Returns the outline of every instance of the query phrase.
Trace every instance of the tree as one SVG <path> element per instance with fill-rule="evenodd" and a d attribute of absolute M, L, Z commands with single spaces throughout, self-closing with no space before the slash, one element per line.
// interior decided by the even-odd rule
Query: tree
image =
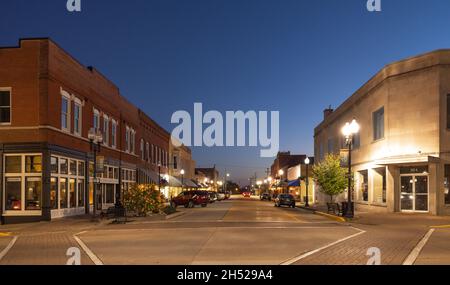
<path fill-rule="evenodd" d="M 135 184 L 127 190 L 124 194 L 124 204 L 127 211 L 131 211 L 140 216 L 145 216 L 149 213 L 159 213 L 164 207 L 164 197 L 159 190 L 156 189 L 155 185 L 150 184 L 140 185 Z"/>
<path fill-rule="evenodd" d="M 313 176 L 316 182 L 320 187 L 320 191 L 325 194 L 330 196 L 330 201 L 333 202 L 333 198 L 338 195 L 344 192 L 348 185 L 348 180 L 347 173 L 346 169 L 342 168 L 340 164 L 340 155 L 334 155 L 330 154 L 325 157 L 324 161 L 317 164 L 313 167 Z"/>

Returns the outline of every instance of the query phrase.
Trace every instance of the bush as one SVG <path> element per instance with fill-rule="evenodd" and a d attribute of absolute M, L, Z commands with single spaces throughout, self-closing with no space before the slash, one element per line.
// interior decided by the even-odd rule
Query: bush
<path fill-rule="evenodd" d="M 128 212 L 135 212 L 139 216 L 146 216 L 150 213 L 159 213 L 163 210 L 165 198 L 155 186 L 150 184 L 140 185 L 135 184 L 124 193 L 124 205 Z"/>
<path fill-rule="evenodd" d="M 338 195 L 344 192 L 348 185 L 347 170 L 341 167 L 340 162 L 340 158 L 338 155 L 334 155 L 330 154 L 325 157 L 324 161 L 317 164 L 313 167 L 313 175 L 316 182 L 320 187 L 320 191 L 330 196 L 330 201 L 333 202 L 333 198 Z"/>

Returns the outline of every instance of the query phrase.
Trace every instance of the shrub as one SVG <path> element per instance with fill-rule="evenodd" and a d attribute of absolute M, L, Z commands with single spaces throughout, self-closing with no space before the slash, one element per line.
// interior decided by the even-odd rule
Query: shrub
<path fill-rule="evenodd" d="M 340 156 L 331 154 L 326 156 L 324 160 L 313 167 L 313 175 L 316 182 L 320 187 L 320 191 L 325 194 L 330 196 L 330 201 L 333 202 L 333 197 L 338 195 L 344 192 L 348 185 L 347 170 L 341 167 L 340 162 Z"/>
<path fill-rule="evenodd" d="M 127 190 L 124 194 L 124 205 L 128 212 L 135 212 L 139 216 L 146 216 L 150 213 L 160 213 L 164 207 L 165 197 L 156 189 L 155 185 L 149 184 L 143 184 L 139 185 L 135 184 Z"/>

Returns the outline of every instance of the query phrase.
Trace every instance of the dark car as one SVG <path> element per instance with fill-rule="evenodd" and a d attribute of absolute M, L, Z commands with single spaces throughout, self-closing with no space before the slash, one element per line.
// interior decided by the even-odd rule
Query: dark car
<path fill-rule="evenodd" d="M 272 200 L 271 195 L 268 193 L 262 193 L 260 197 L 261 202 L 262 201 L 265 200 L 270 201 Z"/>
<path fill-rule="evenodd" d="M 288 194 L 279 194 L 275 200 L 275 205 L 276 207 L 287 206 L 294 208 L 296 207 L 296 204 L 295 199 L 292 195 Z"/>
<path fill-rule="evenodd" d="M 210 201 L 210 196 L 208 192 L 204 191 L 185 191 L 176 197 L 172 199 L 171 204 L 174 207 L 180 206 L 184 206 L 187 208 L 192 208 L 198 205 L 200 205 L 203 207 L 207 207 L 207 206 Z"/>

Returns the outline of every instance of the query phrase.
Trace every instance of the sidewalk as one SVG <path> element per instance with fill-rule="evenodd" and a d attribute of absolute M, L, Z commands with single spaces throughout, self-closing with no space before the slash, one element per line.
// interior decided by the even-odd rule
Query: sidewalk
<path fill-rule="evenodd" d="M 366 265 L 370 257 L 366 255 L 369 248 L 375 247 L 381 249 L 381 264 L 386 265 L 401 265 L 415 247 L 429 230 L 431 226 L 450 224 L 450 217 L 438 217 L 426 215 L 393 213 L 380 214 L 374 213 L 357 213 L 357 218 L 349 222 L 350 225 L 362 230 L 366 231 L 366 233 L 326 249 L 297 262 L 296 264 L 301 264 L 316 265 L 320 264 L 329 265 Z M 445 236 L 437 235 L 432 237 L 417 261 L 417 264 L 440 261 L 446 264 L 450 264 L 449 258 L 443 259 L 450 256 L 450 246 L 447 245 L 450 231 Z M 444 246 L 448 249 L 446 253 L 442 253 L 441 258 L 434 259 L 430 258 L 439 250 Z"/>

